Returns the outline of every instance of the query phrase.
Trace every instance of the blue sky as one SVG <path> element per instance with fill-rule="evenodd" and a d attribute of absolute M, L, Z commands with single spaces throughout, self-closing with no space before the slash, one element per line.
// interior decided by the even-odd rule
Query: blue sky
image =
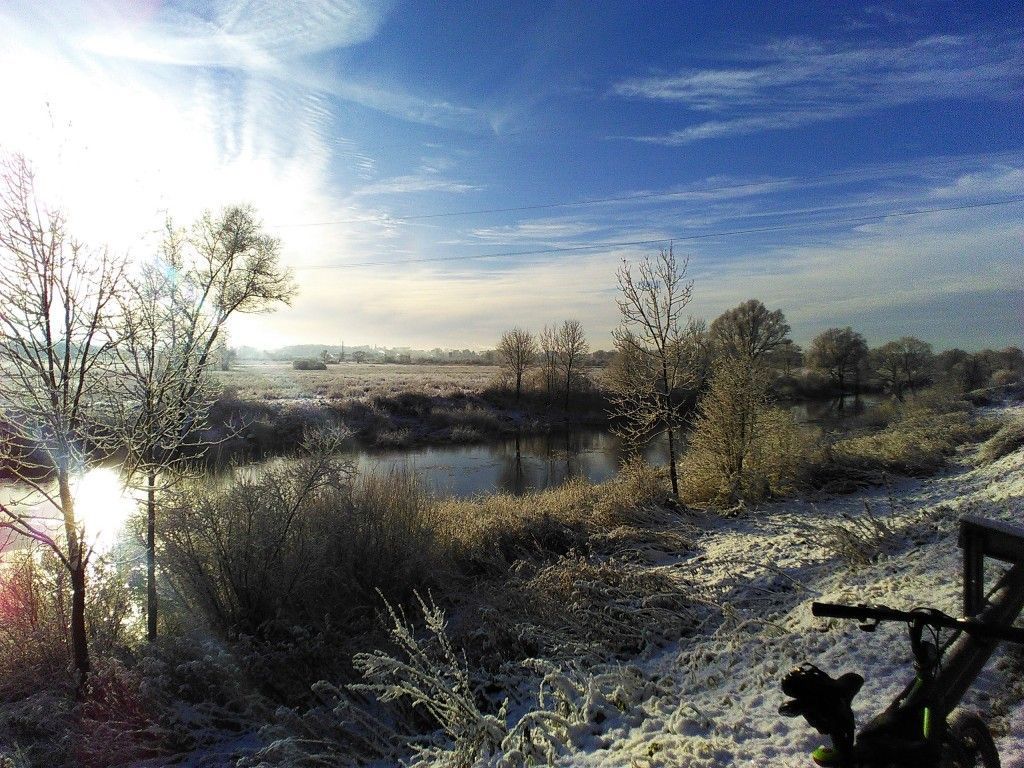
<path fill-rule="evenodd" d="M 1024 198 L 1024 11 L 1018 3 L 653 3 L 382 3 L 348 0 L 301 2 L 77 2 L 58 4 L 1 2 L 0 19 L 9 39 L 0 57 L 13 109 L 0 113 L 0 145 L 33 158 L 48 191 L 87 236 L 143 256 L 165 210 L 185 221 L 204 207 L 251 201 L 279 237 L 302 290 L 291 309 L 238 319 L 234 341 L 263 347 L 293 342 L 486 347 L 513 323 L 533 328 L 570 316 L 581 318 L 595 347 L 608 347 L 616 318 L 614 273 L 621 260 L 641 258 L 672 237 L 696 281 L 692 313 L 709 318 L 750 296 L 786 311 L 798 342 L 829 326 L 853 324 L 875 342 L 910 333 L 942 346 L 1002 346 L 1022 343 L 1022 255 Z"/>

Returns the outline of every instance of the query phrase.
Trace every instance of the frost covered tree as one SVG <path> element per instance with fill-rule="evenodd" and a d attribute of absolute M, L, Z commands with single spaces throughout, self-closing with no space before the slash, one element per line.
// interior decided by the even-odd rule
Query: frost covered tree
<path fill-rule="evenodd" d="M 497 350 L 503 371 L 515 381 L 516 402 L 520 401 L 523 375 L 536 358 L 538 349 L 536 340 L 530 332 L 516 327 L 502 334 Z"/>
<path fill-rule="evenodd" d="M 841 396 L 845 394 L 845 383 L 850 378 L 857 379 L 868 357 L 868 348 L 864 337 L 848 326 L 844 328 L 829 328 L 813 339 L 807 355 L 807 359 L 809 366 L 830 376 Z"/>
<path fill-rule="evenodd" d="M 762 302 L 756 299 L 750 299 L 734 308 L 726 311 L 712 322 L 709 330 L 711 341 L 717 353 L 727 355 L 741 355 L 750 360 L 759 361 L 779 346 L 786 338 L 790 329 L 781 310 L 768 310 Z"/>
<path fill-rule="evenodd" d="M 693 280 L 686 280 L 687 259 L 678 262 L 671 247 L 654 258 L 647 257 L 638 264 L 635 275 L 630 264 L 624 260 L 617 273 L 620 295 L 617 301 L 622 323 L 613 334 L 619 358 L 611 378 L 614 410 L 623 420 L 617 431 L 634 443 L 643 438 L 659 434 L 666 434 L 669 453 L 669 469 L 673 495 L 680 496 L 676 463 L 676 432 L 683 425 L 680 410 L 680 390 L 692 386 L 695 380 L 693 364 L 697 326 L 683 323 L 682 314 L 692 297 Z"/>
<path fill-rule="evenodd" d="M 111 331 L 124 264 L 105 250 L 90 249 L 70 235 L 62 212 L 46 208 L 36 197 L 34 173 L 21 155 L 6 159 L 0 169 L 0 295 L 4 296 L 0 322 L 0 418 L 5 432 L 0 440 L 0 462 L 27 490 L 20 498 L 0 504 L 0 527 L 47 546 L 68 573 L 71 586 L 70 646 L 80 693 L 91 668 L 86 621 L 87 573 L 92 549 L 89 529 L 76 511 L 75 482 L 109 450 L 110 397 L 108 364 L 118 339 Z M 40 506 L 54 510 L 54 517 L 40 510 Z"/>
<path fill-rule="evenodd" d="M 206 447 L 199 435 L 206 422 L 213 395 L 208 373 L 219 366 L 226 333 L 225 325 L 233 314 L 261 312 L 290 301 L 295 289 L 290 273 L 279 264 L 280 241 L 265 234 L 252 208 L 235 206 L 216 214 L 204 213 L 188 233 L 168 222 L 157 258 L 145 265 L 128 281 L 122 304 L 122 342 L 118 349 L 119 375 L 114 379 L 121 412 L 117 421 L 126 477 L 141 479 L 146 497 L 147 634 L 150 641 L 156 638 L 158 607 L 156 576 L 156 509 L 158 492 L 174 482 L 188 458 Z"/>

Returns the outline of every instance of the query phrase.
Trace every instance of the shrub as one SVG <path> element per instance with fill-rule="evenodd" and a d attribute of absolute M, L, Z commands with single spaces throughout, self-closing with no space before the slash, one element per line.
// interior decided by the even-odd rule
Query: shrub
<path fill-rule="evenodd" d="M 187 490 L 168 514 L 164 534 L 166 568 L 183 594 L 221 633 L 284 637 L 293 623 L 312 628 L 343 627 L 351 633 L 368 626 L 377 589 L 399 603 L 409 597 L 413 588 L 432 583 L 438 570 L 430 504 L 413 477 L 399 473 L 354 476 L 353 467 L 325 452 L 278 463 L 256 474 L 243 472 L 228 486 L 199 485 Z"/>
<path fill-rule="evenodd" d="M 618 560 L 592 562 L 575 552 L 542 566 L 521 562 L 509 577 L 492 584 L 478 584 L 471 602 L 476 604 L 473 623 L 461 629 L 466 647 L 472 649 L 474 659 L 491 668 L 530 657 L 595 662 L 634 655 L 650 645 L 660 645 L 691 633 L 701 617 L 699 601 L 664 572 L 639 568 Z"/>
<path fill-rule="evenodd" d="M 1008 369 L 1001 369 L 992 373 L 990 381 L 992 386 L 997 387 L 1002 387 L 1018 383 L 1022 380 L 1019 372 Z"/>
<path fill-rule="evenodd" d="M 887 473 L 926 477 L 945 465 L 949 457 L 963 444 L 990 437 L 999 428 L 999 421 L 974 418 L 971 404 L 961 395 L 948 388 L 937 387 L 922 392 L 902 403 L 893 400 L 880 405 L 870 420 L 861 420 L 860 425 L 877 425 L 874 431 L 837 440 L 831 447 L 826 457 L 816 464 L 812 471 L 814 486 L 830 491 L 847 492 L 867 484 L 881 483 Z"/>
<path fill-rule="evenodd" d="M 898 510 L 891 505 L 887 515 L 876 512 L 866 500 L 863 513 L 859 515 L 844 513 L 835 518 L 816 517 L 801 524 L 802 535 L 809 544 L 815 545 L 832 556 L 854 567 L 866 566 L 886 555 L 911 545 L 918 546 L 936 536 L 943 523 L 944 506 L 923 507 L 911 513 L 897 514 Z"/>
<path fill-rule="evenodd" d="M 655 527 L 661 525 L 680 528 L 679 519 L 663 508 L 669 496 L 664 475 L 637 461 L 626 466 L 615 479 L 600 485 L 592 485 L 578 478 L 546 491 L 519 496 L 500 494 L 472 500 L 447 499 L 437 502 L 435 522 L 437 532 L 454 567 L 463 573 L 495 576 L 503 574 L 517 561 L 549 562 L 573 550 L 587 548 L 589 539 L 625 526 Z"/>
<path fill-rule="evenodd" d="M 635 667 L 594 668 L 532 660 L 528 665 L 540 678 L 535 701 L 511 710 L 508 699 L 496 705 L 485 699 L 463 654 L 450 638 L 444 614 L 434 603 L 420 601 L 425 631 L 419 632 L 405 614 L 388 606 L 391 623 L 389 634 L 393 650 L 359 654 L 354 659 L 364 681 L 344 688 L 322 681 L 313 687 L 321 704 L 301 714 L 293 710 L 279 711 L 279 723 L 265 730 L 269 746 L 238 765 L 250 768 L 275 765 L 310 766 L 363 764 L 367 762 L 408 765 L 412 768 L 455 768 L 490 765 L 520 768 L 550 764 L 571 745 L 591 743 L 605 721 L 631 710 L 658 691 Z M 432 735 L 417 735 L 425 728 L 436 729 Z"/>
<path fill-rule="evenodd" d="M 913 476 L 926 476 L 941 468 L 958 446 L 979 436 L 980 427 L 974 424 L 968 414 L 956 411 L 945 413 L 915 409 L 904 413 L 902 417 L 877 433 L 840 440 L 833 446 L 832 459 L 837 465 L 855 470 L 891 473 Z"/>
<path fill-rule="evenodd" d="M 322 360 L 310 358 L 306 358 L 304 359 L 297 359 L 292 362 L 292 366 L 294 370 L 309 371 L 316 371 L 327 370 L 327 364 Z"/>
<path fill-rule="evenodd" d="M 684 499 L 691 503 L 723 503 L 739 501 L 758 501 L 792 492 L 800 482 L 816 448 L 815 433 L 799 428 L 789 411 L 769 406 L 767 373 L 747 361 L 731 358 L 719 358 L 709 391 L 698 402 L 697 415 L 687 451 L 680 464 Z"/>
<path fill-rule="evenodd" d="M 68 631 L 71 602 L 71 589 L 67 572 L 49 551 L 30 548 L 4 553 L 0 559 L 0 699 L 11 700 L 36 692 L 40 681 L 46 681 L 46 687 L 61 690 L 72 683 L 67 671 L 71 659 Z M 112 653 L 136 638 L 133 634 L 140 628 L 132 619 L 130 596 L 124 579 L 107 558 L 98 558 L 89 573 L 90 586 L 87 608 L 89 641 L 98 657 Z"/>

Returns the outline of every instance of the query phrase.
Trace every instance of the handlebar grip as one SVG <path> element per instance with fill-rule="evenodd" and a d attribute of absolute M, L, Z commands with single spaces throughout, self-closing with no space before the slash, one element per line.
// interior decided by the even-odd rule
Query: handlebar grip
<path fill-rule="evenodd" d="M 824 617 L 850 619 L 865 619 L 868 611 L 867 606 L 853 606 L 837 604 L 817 602 L 813 602 L 811 608 L 813 616 L 820 617 Z"/>

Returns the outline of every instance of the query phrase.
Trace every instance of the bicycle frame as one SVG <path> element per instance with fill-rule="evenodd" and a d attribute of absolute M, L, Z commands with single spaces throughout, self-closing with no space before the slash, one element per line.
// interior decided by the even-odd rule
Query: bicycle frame
<path fill-rule="evenodd" d="M 879 620 L 911 620 L 911 644 L 915 659 L 916 676 L 883 712 L 858 730 L 854 741 L 834 731 L 818 729 L 832 737 L 833 748 L 818 748 L 812 756 L 818 765 L 843 766 L 940 765 L 951 748 L 947 719 L 981 671 L 1001 639 L 1024 642 L 1024 631 L 1010 627 L 1024 607 L 1024 529 L 974 518 L 962 519 L 960 543 L 964 548 L 965 606 L 979 615 L 970 619 L 958 620 L 924 609 L 909 613 L 884 609 L 814 603 L 811 610 L 817 615 L 862 619 L 861 629 L 873 630 Z M 1016 563 L 1002 575 L 985 603 L 979 596 L 985 555 Z M 955 628 L 961 635 L 941 649 L 922 638 L 925 626 Z"/>

